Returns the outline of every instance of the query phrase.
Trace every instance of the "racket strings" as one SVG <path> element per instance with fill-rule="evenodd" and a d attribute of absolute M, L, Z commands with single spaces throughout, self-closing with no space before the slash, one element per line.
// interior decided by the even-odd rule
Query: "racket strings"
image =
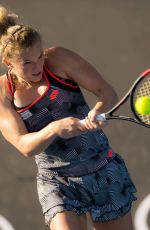
<path fill-rule="evenodd" d="M 145 77 L 140 83 L 135 91 L 134 102 L 139 98 L 145 96 L 146 96 L 150 97 L 150 77 Z M 142 115 L 138 113 L 137 114 L 137 115 L 143 123 L 150 125 L 150 115 Z"/>

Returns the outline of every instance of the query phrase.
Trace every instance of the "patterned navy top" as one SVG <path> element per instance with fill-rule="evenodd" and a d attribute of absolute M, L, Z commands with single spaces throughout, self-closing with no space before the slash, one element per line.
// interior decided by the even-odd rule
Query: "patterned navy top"
<path fill-rule="evenodd" d="M 75 117 L 83 120 L 90 110 L 78 85 L 74 82 L 70 80 L 59 77 L 51 73 L 49 69 L 44 65 L 44 72 L 43 74 L 46 80 L 47 84 L 47 88 L 44 94 L 31 104 L 23 108 L 16 108 L 17 112 L 19 113 L 23 120 L 29 132 L 35 132 L 41 129 L 51 122 L 68 117 Z M 80 168 L 82 175 L 83 165 L 88 165 L 91 160 L 97 162 L 97 157 L 101 155 L 102 152 L 108 152 L 109 148 L 109 144 L 107 138 L 101 129 L 96 131 L 91 131 L 72 138 L 66 139 L 56 137 L 54 141 L 42 152 L 37 154 L 35 158 L 38 168 L 39 174 L 43 172 L 51 172 L 59 174 L 63 171 L 69 174 L 73 175 L 80 174 Z M 8 82 L 9 88 L 12 92 L 12 86 L 10 80 Z M 93 163 L 90 170 L 93 170 Z"/>

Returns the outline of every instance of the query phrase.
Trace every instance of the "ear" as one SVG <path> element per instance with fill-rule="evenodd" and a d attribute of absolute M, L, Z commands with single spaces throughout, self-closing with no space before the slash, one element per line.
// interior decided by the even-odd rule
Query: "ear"
<path fill-rule="evenodd" d="M 3 58 L 2 62 L 7 68 L 12 69 L 13 65 L 11 64 L 9 60 L 7 60 L 4 58 Z"/>

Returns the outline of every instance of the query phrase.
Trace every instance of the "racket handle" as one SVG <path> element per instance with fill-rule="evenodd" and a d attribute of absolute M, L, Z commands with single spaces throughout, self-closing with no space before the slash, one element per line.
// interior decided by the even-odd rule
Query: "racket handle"
<path fill-rule="evenodd" d="M 97 114 L 96 120 L 99 121 L 106 121 L 106 118 L 105 113 L 103 113 L 98 115 Z M 84 123 L 85 121 L 85 119 L 80 120 L 81 123 Z"/>

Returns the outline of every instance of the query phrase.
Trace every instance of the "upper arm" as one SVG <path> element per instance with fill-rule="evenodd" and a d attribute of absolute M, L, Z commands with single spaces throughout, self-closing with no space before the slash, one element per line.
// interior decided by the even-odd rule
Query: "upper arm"
<path fill-rule="evenodd" d="M 77 83 L 82 87 L 90 91 L 96 95 L 98 96 L 102 95 L 100 94 L 107 91 L 113 91 L 112 87 L 109 84 L 93 66 L 83 58 L 77 54 L 72 51 L 69 50 L 61 47 L 56 47 L 58 48 L 53 48 L 55 53 L 58 58 L 58 63 L 63 66 L 61 67 L 65 70 L 64 71 L 68 77 L 69 78 Z"/>
<path fill-rule="evenodd" d="M 20 137 L 28 132 L 26 128 L 24 123 L 19 115 L 15 110 L 12 105 L 10 99 L 6 96 L 2 95 L 1 90 L 0 88 L 0 130 L 5 139 L 17 148 L 19 144 Z"/>

